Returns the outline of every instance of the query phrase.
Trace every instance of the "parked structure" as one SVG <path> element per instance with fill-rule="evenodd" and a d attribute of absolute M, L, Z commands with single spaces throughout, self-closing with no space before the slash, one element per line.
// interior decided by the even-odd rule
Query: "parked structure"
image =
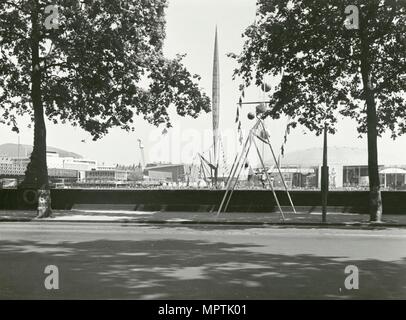
<path fill-rule="evenodd" d="M 361 189 L 368 188 L 369 184 L 368 171 L 368 155 L 367 150 L 355 148 L 341 147 L 331 147 L 328 149 L 329 185 L 329 189 Z M 301 188 L 306 189 L 319 188 L 320 184 L 320 176 L 322 160 L 322 148 L 312 148 L 289 153 L 281 160 L 281 169 L 284 175 L 285 180 L 290 188 Z M 380 164 L 379 169 L 381 184 L 382 188 L 399 190 L 406 189 L 406 159 L 382 153 L 380 156 Z M 275 173 L 274 178 L 274 185 L 281 188 L 281 182 Z M 271 168 L 271 172 L 277 170 Z"/>
<path fill-rule="evenodd" d="M 16 185 L 18 181 L 23 179 L 27 166 L 29 162 L 29 158 L 13 158 L 2 156 L 0 156 L 0 178 L 4 180 L 4 181 L 8 181 L 8 185 Z M 48 173 L 51 183 L 63 183 L 67 182 L 72 183 L 77 182 L 79 173 L 77 170 L 66 168 L 60 167 L 56 167 L 56 168 L 48 166 Z M 14 180 L 14 183 L 10 183 L 10 179 Z M 54 157 L 53 155 L 50 157 Z"/>
<path fill-rule="evenodd" d="M 85 172 L 85 183 L 102 184 L 114 184 L 126 182 L 128 179 L 128 172 L 124 170 L 100 168 L 95 169 L 91 170 Z"/>
<path fill-rule="evenodd" d="M 185 165 L 181 164 L 148 164 L 144 170 L 150 181 L 169 182 L 181 182 L 185 181 L 186 170 L 185 169 Z"/>

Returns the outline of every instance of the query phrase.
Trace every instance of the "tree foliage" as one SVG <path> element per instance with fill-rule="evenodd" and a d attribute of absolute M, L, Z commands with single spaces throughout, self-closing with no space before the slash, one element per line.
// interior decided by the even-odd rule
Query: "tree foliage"
<path fill-rule="evenodd" d="M 24 114 L 33 115 L 31 96 L 32 50 L 32 16 L 38 8 L 40 26 L 39 33 L 41 84 L 41 94 L 45 115 L 56 123 L 68 122 L 90 132 L 95 140 L 106 134 L 111 127 L 119 127 L 126 130 L 133 130 L 134 115 L 141 115 L 151 124 L 171 126 L 167 108 L 174 103 L 178 114 L 196 117 L 203 112 L 208 112 L 210 108 L 209 98 L 201 91 L 198 85 L 199 76 L 190 74 L 182 63 L 182 55 L 171 60 L 164 57 L 162 48 L 165 35 L 165 16 L 166 0 L 127 0 L 123 1 L 95 0 L 55 0 L 51 2 L 43 0 L 0 0 L 0 110 L 3 122 L 11 125 L 17 131 L 17 118 Z M 51 14 L 44 9 L 51 4 L 57 7 L 58 13 L 58 28 L 47 29 L 44 23 Z"/>
<path fill-rule="evenodd" d="M 281 82 L 270 98 L 270 104 L 273 108 L 267 112 L 270 117 L 277 118 L 282 114 L 290 115 L 294 124 L 299 123 L 320 134 L 326 122 L 333 133 L 339 115 L 354 118 L 358 123 L 358 132 L 363 133 L 367 132 L 367 118 L 364 89 L 361 70 L 363 59 L 371 77 L 372 87 L 377 109 L 377 129 L 379 135 L 388 129 L 394 138 L 406 132 L 406 21 L 406 0 L 355 0 L 350 2 L 345 0 L 259 0 L 256 21 L 243 32 L 246 40 L 242 53 L 238 55 L 231 54 L 240 64 L 234 75 L 242 77 L 247 85 L 254 83 L 260 85 L 265 75 L 283 75 Z M 347 29 L 345 8 L 349 5 L 355 5 L 359 10 L 359 29 Z"/>

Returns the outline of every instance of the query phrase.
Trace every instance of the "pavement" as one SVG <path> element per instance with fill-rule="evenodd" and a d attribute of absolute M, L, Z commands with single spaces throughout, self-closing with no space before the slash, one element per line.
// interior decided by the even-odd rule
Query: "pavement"
<path fill-rule="evenodd" d="M 406 229 L 397 228 L 364 230 L 352 229 L 294 228 L 212 225 L 162 225 L 55 221 L 51 223 L 21 222 L 0 222 L 0 299 L 229 299 L 234 300 L 265 299 L 406 299 Z"/>
<path fill-rule="evenodd" d="M 238 212 L 217 214 L 208 212 L 184 212 L 150 211 L 110 210 L 102 209 L 104 210 L 79 209 L 81 210 L 54 210 L 52 218 L 42 219 L 36 219 L 36 211 L 0 211 L 0 222 L 27 222 L 31 221 L 50 222 L 82 222 L 133 223 L 156 224 L 179 224 L 183 225 L 204 224 L 245 225 L 257 226 L 276 225 L 280 226 L 341 227 L 366 228 L 381 228 L 406 227 L 406 215 L 387 215 L 383 217 L 383 222 L 378 224 L 369 222 L 369 215 L 365 214 L 343 213 L 333 212 L 327 214 L 327 223 L 321 223 L 321 213 L 314 212 L 310 213 L 302 213 L 284 212 L 284 220 L 279 213 L 244 213 Z"/>

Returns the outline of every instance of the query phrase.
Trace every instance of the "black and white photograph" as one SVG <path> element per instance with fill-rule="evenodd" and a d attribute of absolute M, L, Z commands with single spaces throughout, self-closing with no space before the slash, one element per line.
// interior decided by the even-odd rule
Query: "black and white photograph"
<path fill-rule="evenodd" d="M 124 300 L 154 302 L 148 311 L 154 319 L 212 318 L 218 316 L 254 318 L 249 301 L 302 300 L 406 300 L 406 0 L 0 0 L 0 300 Z"/>

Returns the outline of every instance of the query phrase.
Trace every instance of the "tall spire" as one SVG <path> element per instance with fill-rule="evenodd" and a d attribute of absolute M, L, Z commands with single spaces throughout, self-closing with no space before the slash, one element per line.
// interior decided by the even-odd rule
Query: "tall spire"
<path fill-rule="evenodd" d="M 219 131 L 218 133 L 219 127 L 219 118 L 220 96 L 220 79 L 219 66 L 218 43 L 217 26 L 216 24 L 215 35 L 214 52 L 213 67 L 213 71 L 212 94 L 212 105 L 213 127 L 213 137 L 214 163 L 217 167 L 218 161 L 218 155 Z"/>

